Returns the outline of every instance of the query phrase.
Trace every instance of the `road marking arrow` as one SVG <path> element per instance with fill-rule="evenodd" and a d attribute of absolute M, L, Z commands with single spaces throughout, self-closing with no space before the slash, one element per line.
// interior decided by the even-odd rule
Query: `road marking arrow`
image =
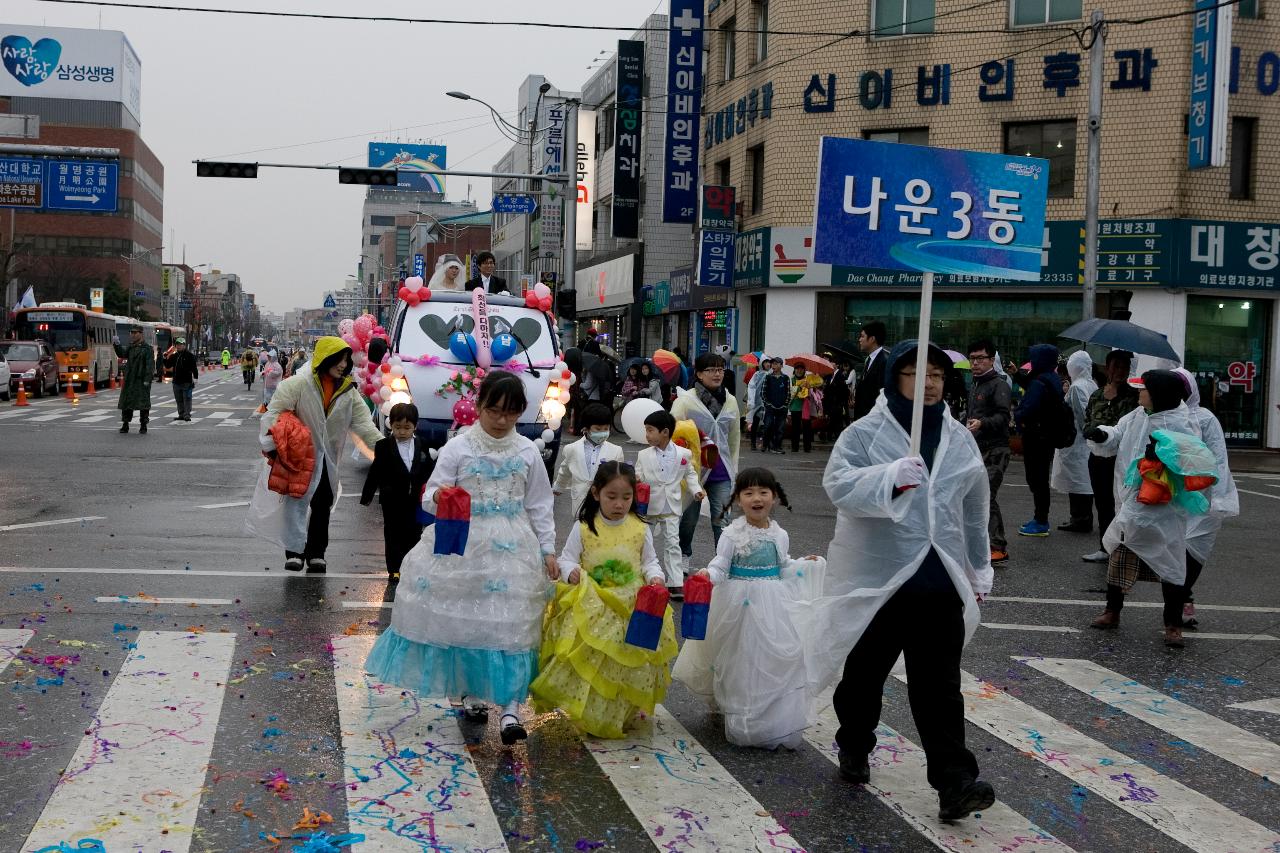
<path fill-rule="evenodd" d="M 1259 700 L 1251 702 L 1239 703 L 1229 705 L 1228 707 L 1240 710 L 1268 713 L 1280 715 L 1280 697 L 1275 698 Z"/>

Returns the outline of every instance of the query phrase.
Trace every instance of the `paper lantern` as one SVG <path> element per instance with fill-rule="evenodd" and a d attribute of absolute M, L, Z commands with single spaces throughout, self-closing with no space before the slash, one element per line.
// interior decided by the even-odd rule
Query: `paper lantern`
<path fill-rule="evenodd" d="M 681 609 L 681 634 L 686 639 L 705 640 L 712 589 L 710 578 L 695 574 L 688 577 L 684 583 L 684 603 Z"/>
<path fill-rule="evenodd" d="M 663 622 L 669 600 L 669 591 L 664 587 L 656 587 L 647 585 L 640 588 L 637 593 L 635 606 L 629 622 L 625 637 L 627 644 L 650 650 L 656 650 L 660 641 Z"/>

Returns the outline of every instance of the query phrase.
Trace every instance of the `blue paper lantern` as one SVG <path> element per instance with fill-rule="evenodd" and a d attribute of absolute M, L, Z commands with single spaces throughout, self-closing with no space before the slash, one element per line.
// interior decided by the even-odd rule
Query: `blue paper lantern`
<path fill-rule="evenodd" d="M 452 355 L 460 362 L 466 364 L 473 363 L 476 359 L 476 344 L 472 335 L 459 331 L 452 334 L 449 339 L 449 348 Z"/>
<path fill-rule="evenodd" d="M 515 337 L 507 332 L 494 338 L 490 348 L 494 364 L 501 364 L 506 362 L 515 355 L 519 348 L 519 343 Z"/>

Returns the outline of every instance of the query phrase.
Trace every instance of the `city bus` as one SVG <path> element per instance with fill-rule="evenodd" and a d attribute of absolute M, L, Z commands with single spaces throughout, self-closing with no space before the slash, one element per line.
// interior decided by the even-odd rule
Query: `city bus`
<path fill-rule="evenodd" d="M 162 381 L 168 376 L 168 372 L 164 365 L 165 359 L 170 353 L 175 339 L 185 335 L 185 330 L 181 327 L 163 322 L 149 322 L 143 322 L 144 330 L 144 337 L 148 336 L 147 329 L 154 338 L 156 373 L 156 378 Z"/>
<path fill-rule="evenodd" d="M 118 375 L 118 362 L 113 344 L 117 318 L 90 310 L 83 305 L 72 302 L 46 302 L 36 307 L 19 309 L 16 313 L 16 331 L 18 340 L 45 340 L 54 351 L 62 384 L 74 383 L 85 388 L 90 378 L 97 384 L 106 382 L 112 377 Z"/>
<path fill-rule="evenodd" d="M 154 353 L 156 342 L 154 324 L 145 322 L 129 317 L 116 315 L 112 318 L 115 325 L 115 336 L 119 341 L 121 346 L 127 350 L 130 343 L 130 330 L 135 325 L 141 326 L 143 333 L 143 341 L 152 347 Z M 118 360 L 122 372 L 127 359 L 123 358 Z"/>

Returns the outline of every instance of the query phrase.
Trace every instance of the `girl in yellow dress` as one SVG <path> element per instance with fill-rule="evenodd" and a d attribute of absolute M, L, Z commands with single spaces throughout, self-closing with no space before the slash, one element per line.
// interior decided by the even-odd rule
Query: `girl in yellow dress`
<path fill-rule="evenodd" d="M 560 557 L 561 582 L 545 618 L 538 676 L 530 686 L 536 710 L 562 709 L 585 731 L 598 737 L 622 738 L 626 724 L 639 712 L 652 715 L 655 705 L 663 699 L 671 679 L 668 665 L 678 652 L 670 607 L 665 612 L 658 649 L 652 651 L 625 643 L 624 639 L 639 588 L 646 583 L 663 588 L 665 578 L 654 548 L 651 531 L 635 512 L 635 473 L 631 465 L 611 460 L 601 464 Z"/>

